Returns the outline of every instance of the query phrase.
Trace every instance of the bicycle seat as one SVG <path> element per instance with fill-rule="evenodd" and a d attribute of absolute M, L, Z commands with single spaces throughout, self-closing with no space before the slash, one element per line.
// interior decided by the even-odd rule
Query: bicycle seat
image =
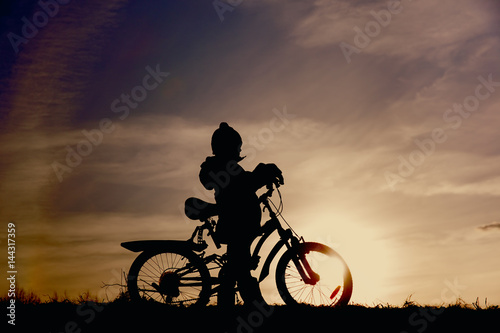
<path fill-rule="evenodd" d="M 185 201 L 185 213 L 187 217 L 193 220 L 205 220 L 213 216 L 218 215 L 218 208 L 216 204 L 210 203 L 200 199 L 191 197 Z"/>

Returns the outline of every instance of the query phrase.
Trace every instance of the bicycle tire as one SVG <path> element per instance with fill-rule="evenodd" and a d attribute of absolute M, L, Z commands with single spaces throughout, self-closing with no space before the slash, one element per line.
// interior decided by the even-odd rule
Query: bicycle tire
<path fill-rule="evenodd" d="M 127 285 L 129 294 L 132 301 L 138 301 L 142 300 L 181 306 L 204 306 L 209 302 L 211 291 L 210 274 L 206 265 L 193 251 L 181 249 L 172 248 L 159 251 L 145 251 L 138 256 L 131 265 L 127 279 Z"/>
<path fill-rule="evenodd" d="M 342 306 L 347 305 L 351 297 L 353 284 L 351 273 L 346 263 L 339 254 L 329 247 L 323 244 L 311 242 L 301 243 L 297 249 L 290 249 L 283 254 L 278 263 L 276 270 L 276 284 L 281 297 L 287 305 L 307 304 L 319 306 Z M 320 279 L 315 285 L 306 284 L 300 276 L 293 260 L 297 255 L 304 255 L 310 263 L 315 272 L 319 271 Z M 325 266 L 327 259 L 329 263 L 334 263 L 333 267 Z M 334 281 L 324 280 L 331 277 L 335 277 Z M 323 267 L 319 268 L 320 264 L 323 259 Z"/>

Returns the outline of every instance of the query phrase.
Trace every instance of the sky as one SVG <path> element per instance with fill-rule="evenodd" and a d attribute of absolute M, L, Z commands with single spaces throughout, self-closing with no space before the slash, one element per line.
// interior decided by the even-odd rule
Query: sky
<path fill-rule="evenodd" d="M 243 167 L 250 171 L 260 162 L 277 164 L 284 174 L 285 184 L 281 189 L 286 220 L 307 240 L 323 242 L 338 251 L 349 265 L 354 279 L 353 303 L 401 305 L 408 296 L 422 304 L 454 303 L 459 296 L 468 303 L 486 299 L 491 304 L 500 304 L 500 210 L 500 131 L 500 69 L 500 5 L 494 0 L 391 1 L 345 0 L 289 1 L 94 1 L 40 2 L 28 1 L 6 1 L 1 4 L 0 74 L 0 238 L 5 249 L 8 222 L 16 223 L 17 285 L 42 295 L 91 293 L 112 299 L 118 288 L 101 288 L 103 284 L 119 283 L 136 255 L 120 247 L 122 241 L 145 239 L 188 239 L 196 224 L 183 216 L 182 203 L 190 195 L 212 201 L 213 194 L 203 189 L 198 179 L 199 165 L 211 154 L 210 137 L 221 121 L 229 122 L 243 137 Z M 268 302 L 279 301 L 271 278 L 262 287 Z M 7 281 L 2 278 L 0 294 L 7 293 Z M 7 271 L 5 259 L 1 261 L 2 271 Z"/>

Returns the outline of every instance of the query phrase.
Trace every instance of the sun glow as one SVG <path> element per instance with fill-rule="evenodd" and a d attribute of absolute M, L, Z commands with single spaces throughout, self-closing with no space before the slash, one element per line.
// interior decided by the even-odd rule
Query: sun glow
<path fill-rule="evenodd" d="M 343 258 L 351 271 L 353 283 L 353 292 L 350 303 L 358 303 L 371 305 L 390 301 L 390 294 L 394 286 L 391 286 L 391 277 L 395 268 L 395 260 L 396 256 L 381 230 L 374 221 L 366 222 L 346 216 L 340 219 L 337 214 L 334 221 L 348 221 L 348 223 L 341 224 L 337 222 L 333 223 L 331 217 L 317 217 L 314 222 L 303 224 L 291 223 L 293 227 L 300 235 L 304 236 L 305 241 L 322 243 L 330 247 Z M 283 303 L 274 284 L 274 275 L 261 283 L 261 288 L 268 304 Z M 291 220 L 304 220 L 290 214 Z M 270 268 L 272 273 L 275 269 L 275 265 Z M 280 258 L 279 254 L 275 262 Z"/>
<path fill-rule="evenodd" d="M 344 220 L 350 222 L 337 226 L 333 226 L 330 219 L 317 219 L 317 223 L 308 225 L 307 234 L 312 235 L 306 239 L 309 240 L 323 243 L 334 249 L 346 262 L 351 272 L 353 281 L 353 294 L 351 299 L 351 303 L 365 303 L 369 304 L 383 302 L 387 301 L 389 296 L 390 278 L 395 266 L 395 256 L 388 243 L 384 239 L 382 231 L 373 223 L 361 222 L 346 218 Z M 321 233 L 317 232 L 321 229 Z"/>
<path fill-rule="evenodd" d="M 394 266 L 394 255 L 389 246 L 381 236 L 380 232 L 374 228 L 370 228 L 360 224 L 353 224 L 346 227 L 347 230 L 342 229 L 345 241 L 342 242 L 342 246 L 338 249 L 350 267 L 353 277 L 355 287 L 353 293 L 352 302 L 366 303 L 379 302 L 387 299 L 389 291 L 387 288 L 390 284 L 389 280 L 393 274 Z"/>

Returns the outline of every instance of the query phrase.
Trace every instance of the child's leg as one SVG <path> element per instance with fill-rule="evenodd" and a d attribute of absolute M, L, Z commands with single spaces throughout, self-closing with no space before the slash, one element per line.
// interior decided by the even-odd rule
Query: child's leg
<path fill-rule="evenodd" d="M 230 245 L 228 245 L 228 255 L 230 246 L 231 248 L 231 256 L 228 256 L 233 263 L 232 268 L 234 270 L 235 278 L 238 284 L 239 291 L 242 298 L 245 303 L 250 304 L 254 301 L 262 302 L 264 300 L 261 293 L 258 281 L 251 275 L 252 263 L 250 251 L 251 240 L 241 240 Z"/>

